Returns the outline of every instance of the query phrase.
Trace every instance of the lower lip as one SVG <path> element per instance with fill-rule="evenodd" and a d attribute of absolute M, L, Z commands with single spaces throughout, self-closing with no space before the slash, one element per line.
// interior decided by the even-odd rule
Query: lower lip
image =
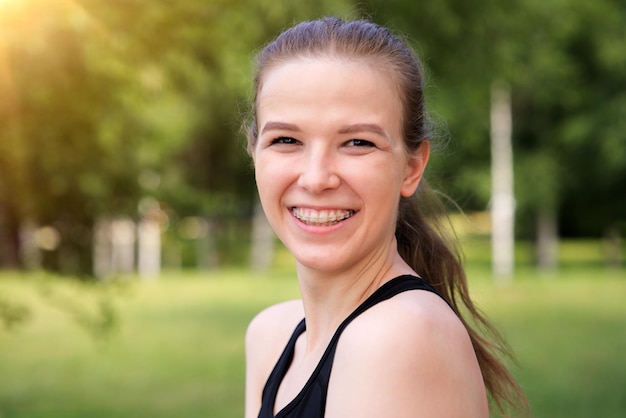
<path fill-rule="evenodd" d="M 308 233 L 319 235 L 328 234 L 332 233 L 345 227 L 347 223 L 351 221 L 352 219 L 357 213 L 354 214 L 348 218 L 334 224 L 328 225 L 313 225 L 307 224 L 295 217 L 291 210 L 289 210 L 289 213 L 296 224 L 300 229 Z"/>

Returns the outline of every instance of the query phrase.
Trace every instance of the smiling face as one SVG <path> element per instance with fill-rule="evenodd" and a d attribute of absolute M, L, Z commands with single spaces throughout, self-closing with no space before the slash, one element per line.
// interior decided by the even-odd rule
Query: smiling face
<path fill-rule="evenodd" d="M 259 135 L 252 151 L 260 199 L 269 221 L 280 239 L 292 253 L 300 265 L 320 271 L 335 272 L 356 268 L 373 260 L 389 260 L 389 251 L 396 251 L 393 245 L 398 204 L 401 195 L 407 197 L 415 192 L 428 158 L 428 144 L 424 143 L 414 155 L 407 155 L 402 138 L 402 105 L 389 76 L 360 62 L 320 57 L 295 59 L 279 65 L 266 73 L 257 96 L 257 123 Z"/>

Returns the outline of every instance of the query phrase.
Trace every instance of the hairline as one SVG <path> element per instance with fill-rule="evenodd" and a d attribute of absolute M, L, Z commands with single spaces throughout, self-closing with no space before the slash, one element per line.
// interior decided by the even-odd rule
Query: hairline
<path fill-rule="evenodd" d="M 257 73 L 258 79 L 253 106 L 255 107 L 255 122 L 258 123 L 256 116 L 258 113 L 258 104 L 259 94 L 263 87 L 263 81 L 269 73 L 283 65 L 294 62 L 312 60 L 327 59 L 333 61 L 361 64 L 379 73 L 389 80 L 389 84 L 394 90 L 394 92 L 401 104 L 401 121 L 402 136 L 406 135 L 404 125 L 408 115 L 406 115 L 407 109 L 406 97 L 402 90 L 402 77 L 399 73 L 400 71 L 390 58 L 378 55 L 365 55 L 352 52 L 338 51 L 336 45 L 332 45 L 322 50 L 316 51 L 306 51 L 284 57 L 279 57 L 265 64 L 263 70 Z M 406 149 L 406 142 L 403 137 L 403 141 Z"/>

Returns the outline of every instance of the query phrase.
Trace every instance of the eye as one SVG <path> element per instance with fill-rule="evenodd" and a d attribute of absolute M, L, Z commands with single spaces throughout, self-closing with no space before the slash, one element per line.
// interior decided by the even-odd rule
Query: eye
<path fill-rule="evenodd" d="M 375 146 L 373 142 L 361 139 L 352 139 L 346 143 L 347 146 L 354 147 L 373 147 Z"/>
<path fill-rule="evenodd" d="M 300 143 L 299 141 L 293 138 L 289 137 L 278 137 L 271 141 L 271 145 L 279 144 L 290 145 L 296 145 Z"/>

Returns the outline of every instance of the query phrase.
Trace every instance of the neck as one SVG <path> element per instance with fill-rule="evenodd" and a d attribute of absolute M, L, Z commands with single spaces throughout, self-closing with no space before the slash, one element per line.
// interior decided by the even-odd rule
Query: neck
<path fill-rule="evenodd" d="M 311 352 L 326 346 L 339 324 L 384 283 L 401 274 L 415 274 L 411 268 L 404 262 L 397 252 L 394 239 L 391 246 L 373 257 L 349 268 L 344 270 L 328 271 L 322 271 L 297 263 L 297 271 L 307 324 L 306 336 L 307 340 L 307 351 Z"/>

